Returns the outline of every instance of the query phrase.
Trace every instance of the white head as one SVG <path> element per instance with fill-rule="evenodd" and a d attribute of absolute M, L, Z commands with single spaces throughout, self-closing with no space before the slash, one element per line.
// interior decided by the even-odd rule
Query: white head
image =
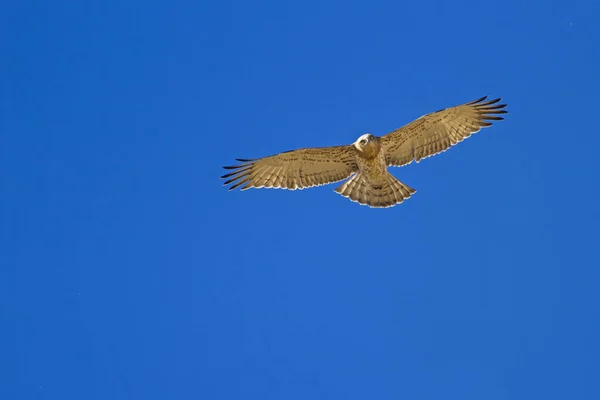
<path fill-rule="evenodd" d="M 377 157 L 380 151 L 380 142 L 379 138 L 373 135 L 368 133 L 360 136 L 354 144 L 355 148 L 361 153 L 364 158 L 371 159 Z"/>
<path fill-rule="evenodd" d="M 355 147 L 359 150 L 363 150 L 374 140 L 374 136 L 372 134 L 368 133 L 359 137 L 354 144 Z"/>

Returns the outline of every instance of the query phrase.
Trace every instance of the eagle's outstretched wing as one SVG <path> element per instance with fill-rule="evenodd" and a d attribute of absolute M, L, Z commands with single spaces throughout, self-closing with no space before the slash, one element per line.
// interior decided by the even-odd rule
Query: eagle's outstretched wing
<path fill-rule="evenodd" d="M 352 146 L 335 146 L 331 147 L 298 149 L 258 159 L 237 159 L 241 164 L 233 166 L 223 167 L 233 171 L 220 177 L 228 180 L 223 185 L 233 184 L 229 190 L 239 187 L 243 190 L 250 188 L 270 188 L 301 189 L 336 182 L 349 177 L 358 168 L 355 158 L 356 149 Z"/>
<path fill-rule="evenodd" d="M 487 96 L 474 101 L 428 114 L 382 137 L 382 148 L 385 152 L 387 165 L 400 166 L 408 164 L 414 160 L 418 162 L 423 158 L 437 154 L 460 142 L 472 134 L 477 132 L 483 127 L 487 127 L 492 125 L 491 121 L 504 119 L 498 115 L 508 113 L 503 109 L 507 104 L 497 104 L 501 99 L 486 101 Z"/>

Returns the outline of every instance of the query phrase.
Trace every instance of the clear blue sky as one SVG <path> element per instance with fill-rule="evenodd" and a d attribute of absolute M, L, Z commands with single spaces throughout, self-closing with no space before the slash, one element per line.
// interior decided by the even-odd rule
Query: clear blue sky
<path fill-rule="evenodd" d="M 596 1 L 411 2 L 301 1 L 58 1 L 5 1 L 0 13 L 0 399 L 114 400 L 127 399 L 347 399 L 599 399 L 600 346 L 599 164 L 598 94 L 600 90 L 600 4 Z M 367 131 L 379 136 L 424 114 L 486 95 L 503 97 L 511 114 L 446 153 L 391 172 L 418 193 L 393 209 L 375 210 L 352 203 L 333 192 L 333 185 L 298 192 L 263 190 L 228 192 L 219 177 L 235 157 L 259 157 L 297 147 L 348 144 Z"/>

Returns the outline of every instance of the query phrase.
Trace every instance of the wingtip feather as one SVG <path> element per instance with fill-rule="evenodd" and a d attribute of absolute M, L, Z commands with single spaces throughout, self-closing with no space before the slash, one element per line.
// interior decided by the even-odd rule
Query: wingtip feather
<path fill-rule="evenodd" d="M 488 98 L 488 96 L 484 96 L 480 98 L 475 100 L 468 103 L 466 104 L 470 105 L 479 103 L 483 101 Z"/>

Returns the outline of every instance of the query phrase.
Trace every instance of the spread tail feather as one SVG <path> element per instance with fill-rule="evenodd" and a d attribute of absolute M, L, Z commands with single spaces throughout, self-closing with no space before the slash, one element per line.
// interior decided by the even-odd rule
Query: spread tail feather
<path fill-rule="evenodd" d="M 403 202 L 417 191 L 402 183 L 389 173 L 383 178 L 375 183 L 369 183 L 359 172 L 343 184 L 334 190 L 343 196 L 361 204 L 376 208 L 381 208 L 390 207 Z"/>

